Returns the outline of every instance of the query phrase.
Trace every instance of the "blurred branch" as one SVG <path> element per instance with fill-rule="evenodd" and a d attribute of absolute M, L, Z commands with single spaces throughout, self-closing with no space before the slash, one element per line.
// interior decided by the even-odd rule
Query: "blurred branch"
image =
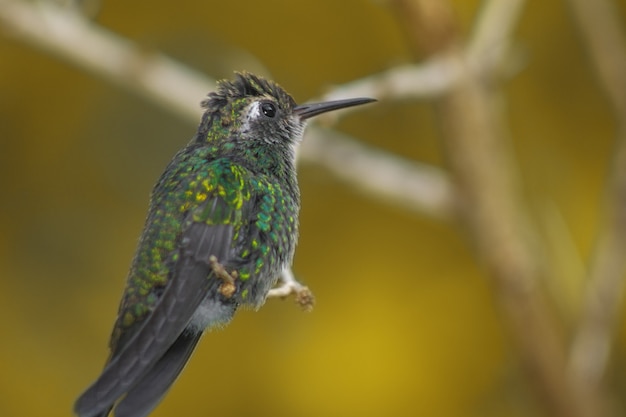
<path fill-rule="evenodd" d="M 307 139 L 301 145 L 301 149 L 308 157 L 301 161 L 313 163 L 324 161 L 324 167 L 344 182 L 354 185 L 356 190 L 366 195 L 375 195 L 381 201 L 392 201 L 394 206 L 404 208 L 409 211 L 426 212 L 432 216 L 444 218 L 452 216 L 454 207 L 453 190 L 445 174 L 438 168 L 417 163 L 409 160 L 383 153 L 376 149 L 368 147 L 336 131 L 316 127 L 309 128 Z"/>
<path fill-rule="evenodd" d="M 457 81 L 460 75 L 458 69 L 446 55 L 434 56 L 434 57 L 423 63 L 398 66 L 377 74 L 359 79 L 334 88 L 323 96 L 323 100 L 333 100 L 353 96 L 368 96 L 375 97 L 380 100 L 397 99 L 426 99 L 436 97 L 450 90 Z"/>
<path fill-rule="evenodd" d="M 498 66 L 502 64 L 505 54 L 510 50 L 512 34 L 516 26 L 517 21 L 521 16 L 522 9 L 525 2 L 524 0 L 506 0 L 504 1 L 490 1 L 484 4 L 482 9 L 477 18 L 471 38 L 466 48 L 466 60 L 474 65 L 487 71 L 496 72 Z"/>
<path fill-rule="evenodd" d="M 437 98 L 453 90 L 458 84 L 464 75 L 463 71 L 468 71 L 492 75 L 500 72 L 504 53 L 509 51 L 511 34 L 525 0 L 508 0 L 491 4 L 480 13 L 472 38 L 464 52 L 466 60 L 464 67 L 459 66 L 455 58 L 446 53 L 437 51 L 424 62 L 400 66 L 338 86 L 322 96 L 322 100 L 335 100 L 347 97 L 370 96 L 381 100 L 430 99 Z M 437 10 L 419 18 L 432 20 L 435 15 L 447 19 L 452 18 L 452 13 L 443 10 L 442 3 L 423 0 L 408 2 L 401 0 L 389 0 L 393 5 L 401 10 L 404 17 L 414 8 L 426 7 L 430 10 Z M 423 29 L 427 34 L 417 33 L 412 37 L 416 39 L 432 39 L 428 27 L 415 20 L 415 13 L 410 20 L 414 26 L 410 30 L 419 32 Z M 451 23 L 445 26 L 453 33 L 447 34 L 441 33 L 442 29 L 438 29 L 437 43 L 453 39 L 456 34 L 455 24 Z M 337 113 L 330 113 L 323 118 L 331 121 L 358 109 L 357 107 Z M 435 49 L 434 44 L 427 49 Z"/>
<path fill-rule="evenodd" d="M 623 292 L 626 264 L 626 50 L 625 32 L 614 3 L 609 0 L 569 0 L 570 6 L 600 83 L 611 105 L 618 125 L 612 172 L 607 191 L 605 213 L 594 250 L 594 257 L 590 266 L 586 302 L 580 326 L 572 347 L 570 369 L 581 393 L 599 395 L 601 382 L 606 370 Z"/>
<path fill-rule="evenodd" d="M 39 1 L 30 2 L 14 0 L 0 0 L 0 29 L 12 36 L 93 73 L 100 75 L 110 81 L 136 92 L 161 105 L 180 116 L 196 121 L 200 113 L 198 103 L 206 92 L 213 88 L 215 82 L 163 55 L 143 51 L 131 42 L 105 29 L 94 24 L 72 9 L 60 7 L 51 2 Z"/>
<path fill-rule="evenodd" d="M 200 112 L 199 103 L 204 94 L 214 88 L 215 81 L 161 54 L 143 51 L 130 41 L 103 28 L 83 18 L 79 14 L 47 2 L 30 2 L 15 0 L 0 0 L 0 29 L 19 39 L 119 85 L 163 106 L 190 121 L 197 122 Z M 383 195 L 382 201 L 392 205 L 399 204 L 432 216 L 441 217 L 449 213 L 452 205 L 452 195 L 446 175 L 437 169 L 412 163 L 382 151 L 366 147 L 344 135 L 333 134 L 334 140 L 324 140 L 332 133 L 312 128 L 307 131 L 309 136 L 299 154 L 301 161 L 318 164 L 339 175 L 340 179 L 376 199 Z M 335 154 L 349 155 L 349 162 L 331 156 Z M 408 198 L 405 186 L 410 183 L 413 194 Z M 373 166 L 389 170 L 386 172 L 374 172 Z M 371 169 L 363 170 L 368 164 Z M 425 181 L 429 183 L 416 184 Z"/>
<path fill-rule="evenodd" d="M 457 37 L 443 35 L 440 39 L 448 39 L 448 43 L 440 46 L 437 55 L 447 54 L 459 69 L 453 72 L 461 75 L 451 90 L 437 101 L 437 109 L 444 135 L 443 139 L 458 192 L 460 214 L 467 224 L 477 252 L 495 282 L 498 297 L 519 350 L 524 367 L 550 415 L 561 417 L 589 417 L 597 415 L 589 405 L 574 395 L 569 381 L 566 376 L 566 358 L 564 342 L 560 336 L 557 322 L 544 298 L 540 282 L 547 272 L 538 249 L 539 236 L 523 202 L 519 176 L 512 150 L 509 145 L 498 87 L 498 70 L 509 48 L 511 36 L 524 4 L 523 0 L 490 0 L 483 3 L 469 43 L 465 48 Z M 430 33 L 428 26 L 449 28 L 450 33 L 458 33 L 456 22 L 450 22 L 454 13 L 442 12 L 436 14 L 442 21 L 434 20 L 429 4 L 436 1 L 438 10 L 443 6 L 441 0 L 393 0 L 392 3 L 404 13 L 409 12 L 416 14 L 408 20 L 415 26 L 408 29 L 418 32 L 413 38 L 420 38 L 422 33 Z"/>

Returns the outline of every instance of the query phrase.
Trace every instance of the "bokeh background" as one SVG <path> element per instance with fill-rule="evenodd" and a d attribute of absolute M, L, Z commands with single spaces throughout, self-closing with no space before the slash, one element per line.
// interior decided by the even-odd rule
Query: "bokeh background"
<path fill-rule="evenodd" d="M 315 293 L 318 302 L 312 313 L 303 313 L 290 301 L 271 300 L 258 312 L 240 311 L 229 327 L 206 335 L 187 368 L 153 416 L 446 416 L 545 416 L 528 382 L 494 294 L 493 285 L 480 266 L 459 223 L 420 215 L 354 191 L 318 166 L 303 164 L 299 171 L 302 196 L 301 237 L 293 270 Z M 159 106 L 3 33 L 0 28 L 0 417 L 69 416 L 76 396 L 97 376 L 107 355 L 107 343 L 128 267 L 143 223 L 150 189 L 172 155 L 190 139 L 196 127 Z M 96 22 L 150 50 L 159 50 L 214 78 L 230 77 L 233 71 L 245 69 L 272 76 L 300 102 L 324 93 L 329 87 L 419 59 L 396 13 L 383 2 L 360 0 L 280 1 L 105 1 L 101 3 Z M 527 2 L 514 37 L 519 71 L 503 85 L 509 126 L 532 213 L 547 236 L 565 240 L 558 252 L 560 267 L 570 272 L 556 304 L 562 316 L 575 316 L 580 308 L 582 281 L 599 222 L 598 214 L 609 166 L 615 125 L 563 1 Z M 436 115 L 429 101 L 382 102 L 345 118 L 335 128 L 368 144 L 416 161 L 445 167 Z M 611 366 L 612 388 L 623 393 L 626 333 L 621 325 Z M 480 1 L 456 0 L 451 2 L 462 31 L 469 31 L 479 10 Z M 198 103 L 207 92 L 198 90 Z"/>

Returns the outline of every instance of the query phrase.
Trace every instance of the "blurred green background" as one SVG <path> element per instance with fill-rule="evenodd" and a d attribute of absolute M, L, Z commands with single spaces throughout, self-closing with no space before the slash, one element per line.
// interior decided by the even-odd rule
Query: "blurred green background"
<path fill-rule="evenodd" d="M 301 236 L 294 267 L 297 276 L 313 290 L 318 302 L 312 314 L 303 313 L 290 301 L 270 300 L 259 312 L 241 311 L 228 328 L 205 335 L 189 366 L 153 416 L 532 416 L 543 415 L 525 380 L 488 279 L 477 264 L 459 225 L 420 216 L 356 193 L 317 166 L 303 165 L 299 171 L 302 195 Z M 145 217 L 150 189 L 172 155 L 189 140 L 196 128 L 156 105 L 10 37 L 0 36 L 0 417 L 69 416 L 75 397 L 97 376 L 107 355 L 107 343 L 128 267 Z M 280 1 L 134 1 L 106 0 L 96 22 L 152 50 L 157 49 L 215 78 L 231 77 L 232 71 L 246 69 L 272 76 L 300 102 L 322 94 L 329 87 L 415 60 L 408 38 L 392 11 L 381 2 L 361 0 Z M 589 66 L 564 1 L 527 2 L 514 42 L 524 64 L 521 72 L 505 84 L 508 119 L 532 212 L 548 238 L 569 249 L 553 254 L 570 280 L 559 285 L 561 314 L 575 316 L 586 262 L 593 244 L 615 126 Z M 343 119 L 337 128 L 372 145 L 417 161 L 441 165 L 439 134 L 431 103 L 383 102 Z M 459 0 L 452 2 L 465 31 L 470 30 L 480 2 Z M 617 374 L 624 371 L 626 339 L 622 328 L 616 352 Z M 207 93 L 198 90 L 197 102 Z"/>

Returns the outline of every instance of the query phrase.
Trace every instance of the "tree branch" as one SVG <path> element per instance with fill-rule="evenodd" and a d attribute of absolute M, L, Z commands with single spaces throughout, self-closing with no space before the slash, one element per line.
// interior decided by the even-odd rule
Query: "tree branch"
<path fill-rule="evenodd" d="M 524 367 L 550 415 L 562 417 L 590 417 L 596 415 L 588 405 L 574 395 L 565 371 L 566 363 L 565 345 L 558 331 L 559 327 L 544 298 L 540 282 L 546 273 L 538 248 L 539 236 L 523 202 L 519 175 L 512 150 L 508 143 L 498 86 L 498 71 L 510 44 L 510 38 L 523 7 L 523 0 L 492 0 L 484 2 L 468 46 L 460 47 L 461 39 L 443 36 L 448 42 L 438 54 L 447 54 L 459 69 L 453 73 L 462 74 L 450 92 L 439 99 L 436 104 L 443 132 L 443 139 L 459 198 L 460 214 L 468 227 L 477 252 L 492 278 L 504 313 L 519 350 Z M 409 28 L 428 33 L 427 25 L 450 28 L 451 33 L 456 33 L 456 23 L 448 21 L 435 21 L 428 12 L 422 13 L 420 6 L 436 0 L 394 0 L 394 4 L 406 2 L 400 10 L 409 10 L 417 14 L 408 21 L 419 22 L 418 28 Z M 436 14 L 443 19 L 451 19 L 453 13 Z"/>
<path fill-rule="evenodd" d="M 338 132 L 316 126 L 308 129 L 307 137 L 301 145 L 301 149 L 306 158 L 302 158 L 300 162 L 322 165 L 338 179 L 348 184 L 352 184 L 355 190 L 367 196 L 375 197 L 379 201 L 389 203 L 395 207 L 402 207 L 407 210 L 419 213 L 429 213 L 431 217 L 449 218 L 455 209 L 454 192 L 445 174 L 438 168 L 383 153 L 376 149 L 368 147 L 349 137 Z"/>
<path fill-rule="evenodd" d="M 511 33 L 519 16 L 524 0 L 507 0 L 489 4 L 478 16 L 478 21 L 474 26 L 475 30 L 465 50 L 466 66 L 461 68 L 454 58 L 446 53 L 436 53 L 424 62 L 394 67 L 386 71 L 337 86 L 322 96 L 322 100 L 333 100 L 353 96 L 366 96 L 375 97 L 380 100 L 427 99 L 438 98 L 454 89 L 464 75 L 462 70 L 493 75 L 498 72 L 503 60 L 503 55 L 510 50 Z M 402 5 L 405 0 L 388 0 L 405 12 L 412 10 L 416 5 Z M 354 108 L 338 113 L 329 113 L 325 120 L 336 120 L 338 114 L 344 115 L 358 108 Z M 449 18 L 452 13 L 443 13 L 439 15 Z M 429 13 L 426 17 L 430 19 L 434 13 Z M 425 25 L 415 24 L 423 29 Z M 450 40 L 450 35 L 442 37 Z M 424 38 L 418 35 L 414 38 Z M 429 3 L 428 0 L 421 3 Z M 421 4 L 418 0 L 415 4 Z"/>
<path fill-rule="evenodd" d="M 607 368 L 618 315 L 622 301 L 626 264 L 626 48 L 625 32 L 614 4 L 608 0 L 570 0 L 569 4 L 601 86 L 608 99 L 617 122 L 617 133 L 611 177 L 608 182 L 604 214 L 594 250 L 594 256 L 589 271 L 585 305 L 580 326 L 573 342 L 570 360 L 570 370 L 582 394 L 598 397 L 601 393 L 601 383 Z M 598 402 L 604 399 L 594 398 Z"/>
<path fill-rule="evenodd" d="M 51 2 L 29 2 L 13 0 L 0 0 L 0 26 L 7 34 L 60 58 L 89 72 L 97 74 L 114 83 L 135 92 L 185 118 L 196 121 L 200 114 L 200 108 L 197 104 L 206 92 L 214 87 L 214 81 L 161 54 L 143 51 L 131 42 L 116 34 L 91 22 L 72 9 L 60 7 Z"/>

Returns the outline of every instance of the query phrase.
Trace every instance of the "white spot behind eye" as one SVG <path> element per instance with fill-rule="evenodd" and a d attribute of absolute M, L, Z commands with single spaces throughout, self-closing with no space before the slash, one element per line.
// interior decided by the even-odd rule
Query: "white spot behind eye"
<path fill-rule="evenodd" d="M 250 119 L 254 119 L 260 116 L 261 114 L 261 109 L 260 111 L 261 103 L 258 101 L 254 101 L 250 106 L 250 108 L 248 114 L 248 118 Z"/>
<path fill-rule="evenodd" d="M 243 120 L 242 132 L 246 133 L 250 131 L 250 125 L 251 121 L 257 119 L 261 114 L 261 104 L 258 100 L 250 104 L 249 109 L 247 113 L 244 122 Z"/>

